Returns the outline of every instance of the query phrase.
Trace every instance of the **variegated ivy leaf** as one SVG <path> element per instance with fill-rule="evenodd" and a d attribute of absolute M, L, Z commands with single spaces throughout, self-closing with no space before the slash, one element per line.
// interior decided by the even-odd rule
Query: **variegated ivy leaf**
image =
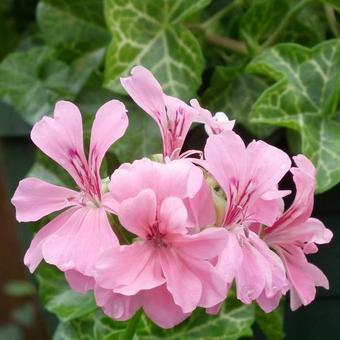
<path fill-rule="evenodd" d="M 251 116 L 253 121 L 291 128 L 299 132 L 301 139 L 301 152 L 308 156 L 313 162 L 317 169 L 317 186 L 318 192 L 322 192 L 332 187 L 340 181 L 340 134 L 339 109 L 340 79 L 339 75 L 340 69 L 340 40 L 332 40 L 320 44 L 311 49 L 295 44 L 281 44 L 264 52 L 253 60 L 248 66 L 247 70 L 272 78 L 276 83 L 265 90 L 253 106 Z"/>
<path fill-rule="evenodd" d="M 185 321 L 179 325 L 171 329 L 165 330 L 158 327 L 153 323 L 144 315 L 142 315 L 137 327 L 133 340 L 156 340 L 161 339 L 178 340 L 187 339 L 204 340 L 208 339 L 223 340 L 236 340 L 245 337 L 252 336 L 252 327 L 255 317 L 254 305 L 245 305 L 237 301 L 235 297 L 230 295 L 218 315 L 207 315 L 203 309 L 198 309 Z M 96 312 L 83 316 L 79 318 L 60 323 L 54 335 L 53 340 L 71 340 L 75 339 L 108 340 L 127 339 L 126 334 L 126 330 L 127 322 L 114 321 L 104 316 L 98 309 Z"/>
<path fill-rule="evenodd" d="M 188 99 L 194 95 L 201 82 L 201 74 L 203 70 L 203 56 L 198 42 L 194 36 L 181 24 L 186 17 L 196 12 L 208 4 L 210 0 L 147 0 L 143 1 L 137 0 L 105 0 L 105 13 L 107 24 L 112 34 L 112 40 L 107 53 L 105 71 L 105 85 L 111 89 L 122 92 L 119 82 L 119 77 L 127 74 L 134 65 L 139 64 L 149 68 L 163 85 L 166 92 L 172 95 L 178 95 L 184 99 Z"/>

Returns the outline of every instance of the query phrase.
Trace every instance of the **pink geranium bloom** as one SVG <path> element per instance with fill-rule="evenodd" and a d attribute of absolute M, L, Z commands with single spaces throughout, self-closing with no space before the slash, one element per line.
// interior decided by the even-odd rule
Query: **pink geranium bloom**
<path fill-rule="evenodd" d="M 194 119 L 198 114 L 197 110 L 188 105 L 179 99 L 171 96 L 167 96 L 163 91 L 159 83 L 149 70 L 141 66 L 137 66 L 132 69 L 130 77 L 121 78 L 121 84 L 136 103 L 156 121 L 160 129 L 163 145 L 163 155 L 164 159 L 176 159 L 180 157 L 185 157 L 198 152 L 192 150 L 181 154 L 181 150 L 185 139 L 188 133 L 190 127 Z"/>
<path fill-rule="evenodd" d="M 272 298 L 286 291 L 287 285 L 284 268 L 280 258 L 249 228 L 255 223 L 272 224 L 282 209 L 282 197 L 288 193 L 277 190 L 278 183 L 290 167 L 291 162 L 288 156 L 280 150 L 261 141 L 253 141 L 246 148 L 240 136 L 231 131 L 225 131 L 217 135 L 211 135 L 208 139 L 205 149 L 205 161 L 204 165 L 217 181 L 224 192 L 226 197 L 226 206 L 224 218 L 221 225 L 229 231 L 228 244 L 218 259 L 217 267 L 223 275 L 229 287 L 235 278 L 237 290 L 237 297 L 243 302 L 248 304 L 257 299 L 262 308 L 267 311 L 273 310 L 274 306 L 266 302 L 266 298 Z"/>
<path fill-rule="evenodd" d="M 33 273 L 42 259 L 64 271 L 72 287 L 80 291 L 90 288 L 92 284 L 93 264 L 102 250 L 118 243 L 117 237 L 112 230 L 106 212 L 114 212 L 115 208 L 111 196 L 102 192 L 99 169 L 104 156 L 109 146 L 123 135 L 128 125 L 128 121 L 124 105 L 115 99 L 103 105 L 97 112 L 92 128 L 88 160 L 85 156 L 83 146 L 83 134 L 81 114 L 77 107 L 69 102 L 61 101 L 56 104 L 54 112 L 54 118 L 44 117 L 34 125 L 31 134 L 31 139 L 43 152 L 59 164 L 71 175 L 80 191 L 77 191 L 52 184 L 36 178 L 27 178 L 21 181 L 11 201 L 16 208 L 17 221 L 35 221 L 53 212 L 68 208 L 41 229 L 35 236 L 24 258 L 24 262 Z"/>
<path fill-rule="evenodd" d="M 283 213 L 277 221 L 270 227 L 265 228 L 263 232 L 263 240 L 278 253 L 284 263 L 290 287 L 290 305 L 292 310 L 295 310 L 302 305 L 306 305 L 310 303 L 314 300 L 316 292 L 316 286 L 321 286 L 327 289 L 329 288 L 328 280 L 319 268 L 307 261 L 305 254 L 314 253 L 318 250 L 316 244 L 320 244 L 329 243 L 332 237 L 332 232 L 324 226 L 322 222 L 314 218 L 310 218 L 313 208 L 315 184 L 315 168 L 307 158 L 302 155 L 299 155 L 293 158 L 297 166 L 291 169 L 296 187 L 296 195 L 293 203 L 287 211 Z"/>
<path fill-rule="evenodd" d="M 181 321 L 198 306 L 210 307 L 224 300 L 226 296 L 226 287 L 223 280 L 209 260 L 217 256 L 225 246 L 226 238 L 226 231 L 222 229 L 210 228 L 195 234 L 190 234 L 188 226 L 193 227 L 196 221 L 202 228 L 200 215 L 196 215 L 197 219 L 189 221 L 186 200 L 195 199 L 197 204 L 202 204 L 199 208 L 211 216 L 210 221 L 204 216 L 204 223 L 214 224 L 213 208 L 204 206 L 207 198 L 197 199 L 197 193 L 201 192 L 203 176 L 201 170 L 185 160 L 175 160 L 166 164 L 153 162 L 147 159 L 143 159 L 132 164 L 126 164 L 114 172 L 111 178 L 110 187 L 114 199 L 119 202 L 118 215 L 121 224 L 129 231 L 138 237 L 133 244 L 114 247 L 105 251 L 97 262 L 95 279 L 97 284 L 96 293 L 97 301 L 108 315 L 117 319 L 126 319 L 142 306 L 146 314 L 160 326 L 166 328 L 173 326 Z M 117 298 L 122 308 L 119 313 L 113 309 Z"/>
<path fill-rule="evenodd" d="M 210 111 L 201 107 L 199 103 L 195 98 L 190 101 L 190 105 L 198 111 L 198 115 L 195 117 L 195 121 L 201 123 L 205 125 L 205 129 L 208 135 L 214 134 L 218 134 L 224 131 L 229 131 L 233 129 L 235 122 L 235 120 L 230 121 L 226 115 L 226 114 L 222 112 L 218 112 L 213 116 Z"/>

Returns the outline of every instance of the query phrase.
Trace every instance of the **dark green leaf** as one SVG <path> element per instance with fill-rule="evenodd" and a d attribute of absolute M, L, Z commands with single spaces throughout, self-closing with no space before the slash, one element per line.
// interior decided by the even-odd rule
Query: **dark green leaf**
<path fill-rule="evenodd" d="M 0 65 L 0 95 L 4 101 L 13 106 L 18 113 L 29 123 L 32 124 L 46 114 L 50 114 L 57 100 L 62 99 L 66 99 L 70 100 L 74 99 L 92 72 L 98 65 L 102 59 L 103 51 L 96 51 L 83 57 L 76 59 L 70 66 L 54 57 L 54 50 L 44 47 L 32 49 L 26 52 L 19 52 L 13 53 L 7 56 Z"/>
<path fill-rule="evenodd" d="M 38 275 L 40 295 L 46 309 L 57 315 L 60 320 L 65 321 L 69 321 L 84 316 L 88 315 L 96 309 L 96 307 L 92 293 L 83 294 L 79 294 L 73 291 L 68 287 L 63 274 L 52 266 L 40 265 Z"/>
<path fill-rule="evenodd" d="M 285 338 L 285 334 L 283 330 L 283 306 L 281 306 L 274 311 L 270 313 L 266 313 L 262 311 L 259 307 L 256 307 L 255 318 L 256 316 L 256 322 L 268 340 L 282 340 Z"/>
<path fill-rule="evenodd" d="M 44 38 L 47 44 L 58 48 L 58 54 L 65 58 L 66 55 L 75 56 L 80 56 L 86 53 L 92 52 L 102 48 L 109 42 L 110 36 L 105 27 L 103 8 L 103 0 L 74 0 L 70 1 L 64 0 L 45 0 L 39 3 L 37 10 L 37 22 Z"/>
<path fill-rule="evenodd" d="M 336 184 L 340 181 L 340 125 L 339 121 L 340 67 L 340 40 L 331 40 L 318 45 L 310 49 L 294 44 L 282 44 L 266 51 L 252 61 L 247 70 L 273 78 L 277 82 L 265 91 L 253 106 L 252 113 L 253 121 L 291 128 L 297 130 L 301 137 L 301 152 L 307 155 L 313 162 L 317 169 L 317 187 L 319 192 L 323 192 Z"/>
<path fill-rule="evenodd" d="M 325 28 L 326 24 L 324 16 L 324 12 L 321 4 L 315 3 L 306 3 L 300 6 L 303 1 L 289 0 L 253 0 L 248 10 L 242 17 L 240 24 L 240 32 L 250 51 L 254 52 L 258 51 L 261 47 L 273 34 L 281 23 L 288 18 L 285 25 L 280 33 L 276 38 L 274 42 L 281 42 L 285 41 L 301 43 L 312 46 L 322 41 L 325 37 Z M 296 12 L 294 8 L 299 8 Z"/>

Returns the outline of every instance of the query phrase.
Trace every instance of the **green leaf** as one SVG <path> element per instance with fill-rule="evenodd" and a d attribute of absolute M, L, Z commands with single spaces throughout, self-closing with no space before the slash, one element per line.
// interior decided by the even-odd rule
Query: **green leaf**
<path fill-rule="evenodd" d="M 242 73 L 243 68 L 217 67 L 211 81 L 211 85 L 208 89 L 203 98 L 206 107 L 213 112 L 222 111 L 226 113 L 229 119 L 236 119 L 236 122 L 244 125 L 253 135 L 264 137 L 270 135 L 274 130 L 272 126 L 252 123 L 249 120 L 249 116 L 252 106 L 260 95 L 267 87 L 266 82 L 260 78 L 256 76 Z"/>
<path fill-rule="evenodd" d="M 126 322 L 115 321 L 107 317 L 99 310 L 94 313 L 82 318 L 76 320 L 72 320 L 68 322 L 61 322 L 58 326 L 53 336 L 53 340 L 73 340 L 77 339 L 86 340 L 117 340 L 121 338 L 125 331 L 126 326 Z"/>
<path fill-rule="evenodd" d="M 129 125 L 126 133 L 123 138 L 122 138 L 112 146 L 110 150 L 117 156 L 120 162 L 129 162 L 144 157 L 149 157 L 150 155 L 162 152 L 161 139 L 159 128 L 153 119 L 143 111 L 137 108 L 136 105 L 125 100 L 125 104 L 127 104 L 128 111 Z"/>
<path fill-rule="evenodd" d="M 218 315 L 207 315 L 203 309 L 197 309 L 190 318 L 178 326 L 170 330 L 164 330 L 154 325 L 147 322 L 145 317 L 139 328 L 138 333 L 139 339 L 144 340 L 155 340 L 161 338 L 176 340 L 187 339 L 203 340 L 208 339 L 235 340 L 243 337 L 252 335 L 252 331 L 251 327 L 254 321 L 254 306 L 241 304 L 235 297 L 229 296 Z"/>
<path fill-rule="evenodd" d="M 105 86 L 121 93 L 121 87 L 118 82 L 119 77 L 127 74 L 134 65 L 139 64 L 149 68 L 163 85 L 166 92 L 171 95 L 177 95 L 186 100 L 193 96 L 201 83 L 201 76 L 204 64 L 202 53 L 198 41 L 181 23 L 187 16 L 196 12 L 208 4 L 210 0 L 164 0 L 160 1 L 148 0 L 143 1 L 135 0 L 105 0 L 105 12 L 107 24 L 112 34 L 112 40 L 107 53 L 105 71 Z"/>
<path fill-rule="evenodd" d="M 251 51 L 255 51 L 260 48 L 260 45 L 270 36 L 289 9 L 289 0 L 253 0 L 249 8 L 242 18 L 240 25 L 241 29 L 240 30 L 242 36 Z"/>
<path fill-rule="evenodd" d="M 299 132 L 301 137 L 301 152 L 310 158 L 316 167 L 317 171 L 317 192 L 323 192 L 340 182 L 340 125 L 339 121 L 340 67 L 340 40 L 331 40 L 318 45 L 311 49 L 295 44 L 280 44 L 256 57 L 249 65 L 247 70 L 275 79 L 275 84 L 265 90 L 253 106 L 251 116 L 254 122 L 264 123 L 291 128 Z"/>
<path fill-rule="evenodd" d="M 95 51 L 102 48 L 107 45 L 110 39 L 109 33 L 105 27 L 103 8 L 103 0 L 74 0 L 70 1 L 64 0 L 45 0 L 40 2 L 37 8 L 37 22 L 43 37 L 48 45 L 55 46 L 58 50 L 58 54 L 64 57 L 67 55 L 72 57 Z"/>
<path fill-rule="evenodd" d="M 84 316 L 88 315 L 97 308 L 95 304 L 93 295 L 92 293 L 82 294 L 78 294 L 69 288 L 62 273 L 53 267 L 46 265 L 40 265 L 37 277 L 38 276 L 40 296 L 45 307 L 49 311 L 57 315 L 60 320 L 65 321 L 69 321 Z"/>
<path fill-rule="evenodd" d="M 285 41 L 301 43 L 312 46 L 322 41 L 325 37 L 325 33 L 326 21 L 324 17 L 324 12 L 321 4 L 315 3 L 310 4 L 306 2 L 303 6 L 303 0 L 253 0 L 249 8 L 242 17 L 240 24 L 240 32 L 243 39 L 246 42 L 248 49 L 254 53 L 260 49 L 262 44 L 266 42 L 267 39 L 271 37 L 280 24 L 286 20 L 287 23 L 274 41 Z M 299 10 L 295 11 L 296 7 Z"/>
<path fill-rule="evenodd" d="M 329 4 L 333 7 L 338 11 L 340 11 L 340 0 L 321 0 L 324 2 Z"/>
<path fill-rule="evenodd" d="M 92 72 L 99 64 L 103 55 L 103 50 L 97 51 L 77 59 L 70 65 L 56 59 L 54 50 L 46 47 L 34 48 L 26 52 L 16 52 L 7 56 L 0 65 L 0 97 L 14 108 L 28 123 L 33 124 L 44 115 L 51 113 L 56 101 L 60 99 L 65 99 L 70 100 L 74 99 Z"/>
<path fill-rule="evenodd" d="M 283 330 L 283 306 L 281 306 L 274 311 L 270 313 L 266 313 L 262 311 L 259 307 L 256 307 L 255 318 L 256 316 L 256 322 L 261 330 L 264 334 L 268 340 L 282 340 L 285 338 L 285 334 Z"/>
<path fill-rule="evenodd" d="M 154 324 L 143 314 L 138 326 L 134 340 L 145 340 L 170 339 L 173 340 L 192 339 L 203 340 L 207 339 L 236 340 L 242 337 L 251 336 L 252 332 L 251 327 L 254 321 L 255 315 L 254 305 L 245 305 L 237 301 L 235 297 L 230 296 L 218 315 L 207 315 L 203 309 L 197 309 L 189 319 L 173 329 L 165 330 L 158 327 Z M 120 340 L 125 333 L 127 322 L 122 322 L 114 321 L 109 318 L 104 316 L 99 310 L 97 312 L 80 319 L 60 324 L 53 338 L 54 340 L 79 339 L 110 340 Z"/>

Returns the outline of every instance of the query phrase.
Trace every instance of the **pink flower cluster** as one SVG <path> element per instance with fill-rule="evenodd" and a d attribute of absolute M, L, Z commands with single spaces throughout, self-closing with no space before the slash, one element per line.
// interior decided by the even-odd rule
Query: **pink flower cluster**
<path fill-rule="evenodd" d="M 71 175 L 77 187 L 77 191 L 48 183 L 36 178 L 27 178 L 21 181 L 12 200 L 15 206 L 18 221 L 35 221 L 55 211 L 63 211 L 36 234 L 24 258 L 24 262 L 32 273 L 43 259 L 63 271 L 70 286 L 77 292 L 94 291 L 96 302 L 110 318 L 127 321 L 140 308 L 157 324 L 164 328 L 172 327 L 184 320 L 198 307 L 206 308 L 208 313 L 217 313 L 233 283 L 236 287 L 237 298 L 247 305 L 255 301 L 267 313 L 277 307 L 282 296 L 290 291 L 290 305 L 293 310 L 310 303 L 315 297 L 317 285 L 328 289 L 328 280 L 321 271 L 307 260 L 306 254 L 318 252 L 317 244 L 329 243 L 333 234 L 319 220 L 310 217 L 312 212 L 315 186 L 315 170 L 311 162 L 302 155 L 294 157 L 295 167 L 285 152 L 262 141 L 253 141 L 247 146 L 232 129 L 234 124 L 222 112 L 213 116 L 208 110 L 201 108 L 197 100 L 192 100 L 190 106 L 178 99 L 164 94 L 161 86 L 147 69 L 139 66 L 133 69 L 130 77 L 121 79 L 122 85 L 135 102 L 156 121 L 160 129 L 163 145 L 162 162 L 157 162 L 145 158 L 121 165 L 112 175 L 108 187 L 100 177 L 100 165 L 109 147 L 125 134 L 128 124 L 125 105 L 116 99 L 106 103 L 97 111 L 92 128 L 88 157 L 84 153 L 81 114 L 76 106 L 63 100 L 56 104 L 53 118 L 44 117 L 33 127 L 31 138 L 38 148 L 55 161 Z M 203 152 L 195 150 L 182 152 L 183 143 L 192 123 L 203 123 L 209 136 Z M 285 211 L 283 197 L 291 193 L 286 190 L 279 190 L 278 184 L 289 170 L 292 174 L 296 187 L 295 200 Z M 110 221 L 110 216 L 115 215 L 131 237 L 132 242 L 125 242 Z"/>

